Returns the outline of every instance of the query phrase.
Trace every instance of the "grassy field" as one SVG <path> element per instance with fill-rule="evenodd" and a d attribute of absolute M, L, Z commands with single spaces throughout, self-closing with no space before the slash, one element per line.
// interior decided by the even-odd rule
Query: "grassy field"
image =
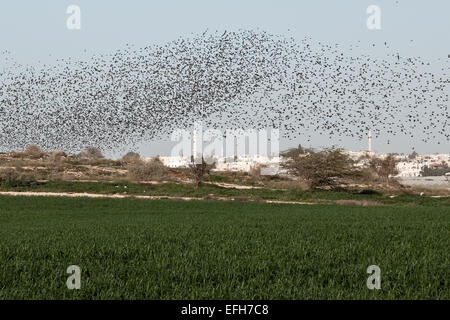
<path fill-rule="evenodd" d="M 276 299 L 450 299 L 450 211 L 448 206 L 384 207 L 366 207 L 323 205 L 308 206 L 235 202 L 193 201 L 189 202 L 161 200 L 13 197 L 0 196 L 0 299 Z M 69 265 L 79 265 L 82 270 L 82 290 L 68 290 L 66 286 L 66 270 Z M 367 267 L 374 264 L 381 267 L 381 291 L 372 291 L 366 288 Z"/>
<path fill-rule="evenodd" d="M 6 191 L 57 192 L 89 193 L 102 194 L 118 194 L 137 195 L 160 196 L 172 196 L 201 198 L 213 196 L 233 198 L 243 200 L 266 200 L 299 201 L 326 203 L 332 203 L 338 200 L 345 200 L 370 201 L 388 205 L 413 206 L 440 206 L 445 205 L 450 206 L 450 197 L 437 198 L 433 198 L 426 196 L 423 197 L 409 193 L 400 193 L 394 198 L 379 193 L 371 190 L 365 190 L 369 192 L 331 191 L 315 190 L 305 191 L 298 189 L 270 189 L 266 188 L 244 189 L 226 188 L 210 184 L 206 184 L 199 188 L 195 188 L 194 184 L 182 183 L 146 184 L 140 184 L 125 182 L 117 183 L 95 182 L 57 181 L 48 181 L 29 186 L 10 186 L 6 184 L 0 184 L 0 191 Z"/>

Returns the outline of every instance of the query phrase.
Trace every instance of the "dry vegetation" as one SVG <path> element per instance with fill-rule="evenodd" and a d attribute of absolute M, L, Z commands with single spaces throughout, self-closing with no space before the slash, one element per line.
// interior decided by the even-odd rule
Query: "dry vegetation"
<path fill-rule="evenodd" d="M 96 180 L 100 181 L 123 180 L 127 174 L 126 169 L 123 162 L 104 158 L 99 150 L 94 148 L 89 148 L 77 155 L 69 155 L 62 151 L 42 152 L 38 146 L 34 145 L 30 145 L 22 152 L 0 153 L 0 170 L 1 176 L 7 175 L 9 171 L 14 170 L 18 175 L 18 180 L 25 176 L 27 181 L 31 176 L 34 181 L 51 180 Z M 7 180 L 1 179 L 2 183 Z"/>
<path fill-rule="evenodd" d="M 210 162 L 202 157 L 201 162 L 197 163 L 197 162 L 191 164 L 188 171 L 191 178 L 194 182 L 196 187 L 199 188 L 204 181 L 206 177 L 210 174 L 212 169 L 214 168 L 214 164 L 209 164 Z"/>
<path fill-rule="evenodd" d="M 169 179 L 169 173 L 168 168 L 164 166 L 164 165 L 159 158 L 155 158 L 148 161 L 144 161 L 140 159 L 136 158 L 127 164 L 128 177 L 130 181 L 163 181 Z"/>
<path fill-rule="evenodd" d="M 449 196 L 449 189 L 429 189 L 403 186 L 389 176 L 395 173 L 395 163 L 391 157 L 382 160 L 374 158 L 366 159 L 367 165 L 362 167 L 356 167 L 351 159 L 340 151 L 331 149 L 318 152 L 307 149 L 295 148 L 285 153 L 289 160 L 281 165 L 288 170 L 289 175 L 266 176 L 261 174 L 262 166 L 255 166 L 248 172 L 220 172 L 212 171 L 213 167 L 204 162 L 185 168 L 172 169 L 165 167 L 158 158 L 148 161 L 143 160 L 137 152 L 128 152 L 119 160 L 106 159 L 98 149 L 91 147 L 76 155 L 71 155 L 61 151 L 44 152 L 36 145 L 31 145 L 21 152 L 0 153 L 0 184 L 6 184 L 10 186 L 27 186 L 49 181 L 148 182 L 158 183 L 169 181 L 188 183 L 193 183 L 197 188 L 204 184 L 215 184 L 229 188 L 241 187 L 304 191 L 316 189 L 327 190 L 345 190 L 358 193 L 366 193 L 375 192 L 387 195 L 394 195 L 405 192 L 439 196 Z"/>

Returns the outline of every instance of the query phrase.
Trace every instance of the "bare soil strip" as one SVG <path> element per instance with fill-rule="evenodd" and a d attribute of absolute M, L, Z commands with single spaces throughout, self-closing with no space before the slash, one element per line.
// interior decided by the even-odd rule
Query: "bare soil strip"
<path fill-rule="evenodd" d="M 81 193 L 74 193 L 52 192 L 24 192 L 2 191 L 0 195 L 13 196 L 30 196 L 53 197 L 65 197 L 76 198 L 80 197 L 95 198 L 113 198 L 120 199 L 127 198 L 140 199 L 157 200 L 161 199 L 180 200 L 186 201 L 201 200 L 235 201 L 244 202 L 260 202 L 265 203 L 288 204 L 313 205 L 319 203 L 309 202 L 288 201 L 272 200 L 266 200 L 256 199 L 258 200 L 223 197 L 209 196 L 205 198 L 186 197 L 172 196 L 153 196 L 135 195 L 113 194 L 103 194 Z"/>

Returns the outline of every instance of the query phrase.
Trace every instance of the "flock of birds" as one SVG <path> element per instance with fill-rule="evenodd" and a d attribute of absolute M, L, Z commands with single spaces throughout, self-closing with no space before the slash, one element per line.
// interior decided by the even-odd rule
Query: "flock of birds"
<path fill-rule="evenodd" d="M 309 140 L 311 132 L 324 134 L 336 140 L 346 137 L 365 139 L 369 129 L 376 135 L 393 136 L 399 134 L 416 137 L 418 131 L 423 141 L 450 141 L 450 134 L 448 130 L 450 81 L 448 61 L 443 62 L 437 71 L 431 69 L 430 63 L 418 57 L 404 57 L 392 52 L 383 59 L 368 56 L 348 54 L 337 45 L 314 43 L 310 37 L 299 41 L 291 37 L 271 34 L 263 31 L 241 30 L 233 32 L 207 32 L 159 45 L 137 48 L 130 46 L 107 55 L 96 55 L 86 60 L 62 59 L 51 65 L 22 65 L 10 60 L 8 52 L 0 53 L 3 62 L 0 77 L 0 151 L 19 150 L 31 143 L 36 143 L 46 150 L 59 149 L 76 152 L 88 146 L 95 146 L 104 151 L 116 150 L 123 145 L 129 147 L 144 141 L 167 137 L 175 130 L 191 128 L 195 121 L 201 121 L 205 127 L 223 130 L 239 128 L 246 129 L 278 128 L 284 138 Z"/>

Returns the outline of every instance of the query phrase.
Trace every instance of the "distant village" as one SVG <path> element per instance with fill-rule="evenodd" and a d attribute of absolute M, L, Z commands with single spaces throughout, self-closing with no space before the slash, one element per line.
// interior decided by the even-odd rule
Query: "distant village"
<path fill-rule="evenodd" d="M 425 154 L 421 155 L 419 154 L 414 153 L 410 154 L 392 154 L 397 163 L 397 168 L 398 172 L 397 177 L 420 177 L 423 168 L 427 166 L 432 169 L 443 165 L 443 163 L 450 167 L 450 154 Z M 355 165 L 365 165 L 367 162 L 368 156 L 373 156 L 381 158 L 385 158 L 388 154 L 363 151 L 357 152 L 347 151 L 353 160 L 357 161 Z"/>
<path fill-rule="evenodd" d="M 354 162 L 355 166 L 360 167 L 368 166 L 371 159 L 376 158 L 384 159 L 389 155 L 393 156 L 395 160 L 398 173 L 394 177 L 403 178 L 415 178 L 423 176 L 450 176 L 450 154 L 419 154 L 414 151 L 410 154 L 400 154 L 378 153 L 373 151 L 372 146 L 372 133 L 368 130 L 368 148 L 364 151 L 355 151 L 343 150 Z M 265 167 L 266 171 L 280 174 L 287 173 L 280 164 L 287 160 L 278 152 L 269 154 L 266 152 L 263 154 L 238 154 L 231 157 L 228 154 L 226 157 L 222 156 L 208 157 L 214 162 L 215 166 L 214 171 L 248 172 L 257 167 Z M 158 157 L 164 165 L 170 168 L 179 168 L 188 167 L 192 162 L 192 156 L 164 156 Z M 199 139 L 197 130 L 194 130 L 192 138 L 192 147 L 191 154 L 195 154 L 199 157 L 197 142 Z M 153 158 L 146 158 L 147 161 Z"/>
<path fill-rule="evenodd" d="M 420 177 L 423 168 L 426 166 L 431 169 L 442 166 L 445 164 L 450 168 L 450 154 L 423 154 L 423 155 L 412 153 L 414 154 L 394 154 L 393 156 L 397 162 L 397 166 L 398 172 L 397 177 Z M 242 155 L 231 158 L 219 157 L 215 158 L 215 171 L 237 171 L 248 172 L 253 168 L 258 166 L 273 167 L 278 167 L 279 163 L 284 161 L 283 156 Z M 367 165 L 371 157 L 385 158 L 389 154 L 381 153 L 377 153 L 370 151 L 348 151 L 344 151 L 354 160 L 356 166 L 363 166 Z M 188 167 L 191 162 L 191 158 L 184 156 L 163 156 L 158 158 L 168 167 L 173 168 Z"/>

